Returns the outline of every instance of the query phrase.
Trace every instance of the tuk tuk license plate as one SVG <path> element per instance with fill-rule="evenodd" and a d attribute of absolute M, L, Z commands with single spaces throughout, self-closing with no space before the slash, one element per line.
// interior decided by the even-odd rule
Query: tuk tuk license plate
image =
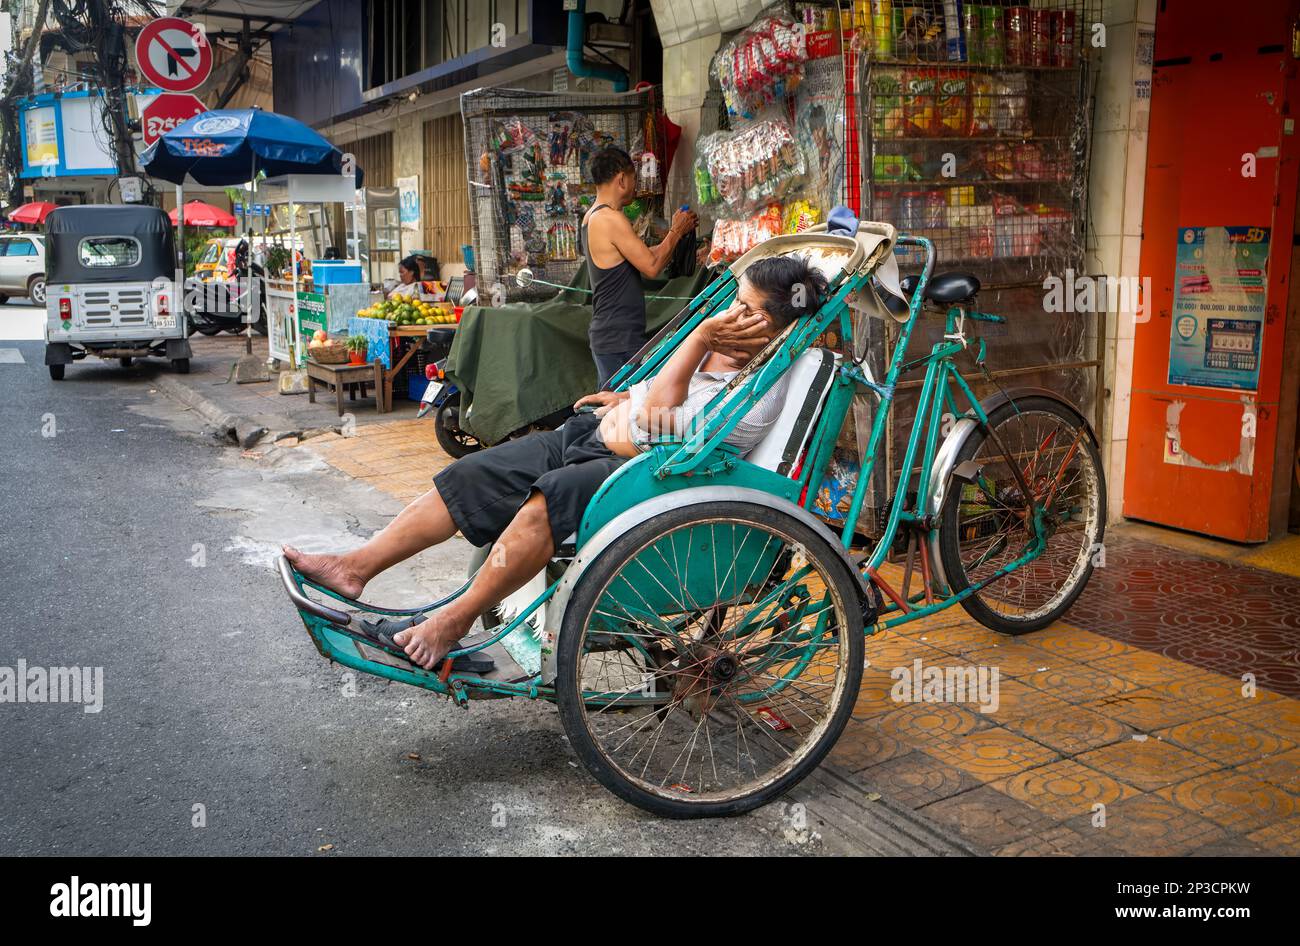
<path fill-rule="evenodd" d="M 158 329 L 174 329 L 176 326 L 176 314 L 155 314 L 153 321 L 154 327 Z"/>

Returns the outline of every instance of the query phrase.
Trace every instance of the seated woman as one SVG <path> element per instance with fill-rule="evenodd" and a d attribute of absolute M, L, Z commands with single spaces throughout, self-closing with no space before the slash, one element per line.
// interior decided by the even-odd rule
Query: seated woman
<path fill-rule="evenodd" d="M 476 618 L 542 571 L 560 544 L 576 531 L 587 505 L 604 480 L 626 460 L 639 454 L 650 436 L 686 433 L 693 419 L 730 379 L 793 320 L 818 308 L 827 289 L 826 277 L 800 257 L 788 256 L 756 260 L 741 277 L 736 303 L 723 314 L 704 320 L 679 346 L 651 381 L 639 383 L 626 393 L 602 392 L 581 398 L 574 407 L 595 406 L 594 413 L 579 413 L 555 431 L 537 432 L 460 459 L 436 475 L 432 487 L 362 547 L 340 555 L 306 554 L 285 546 L 284 555 L 301 574 L 350 598 L 357 598 L 367 583 L 382 571 L 460 532 L 475 546 L 496 545 L 464 594 L 394 638 L 413 663 L 430 670 L 466 635 Z M 727 440 L 743 453 L 755 446 L 779 416 L 786 394 L 783 377 L 742 418 Z"/>
<path fill-rule="evenodd" d="M 420 262 L 416 256 L 412 255 L 401 260 L 398 265 L 398 275 L 399 283 L 387 296 L 388 300 L 406 297 L 414 298 L 419 296 L 421 288 Z"/>

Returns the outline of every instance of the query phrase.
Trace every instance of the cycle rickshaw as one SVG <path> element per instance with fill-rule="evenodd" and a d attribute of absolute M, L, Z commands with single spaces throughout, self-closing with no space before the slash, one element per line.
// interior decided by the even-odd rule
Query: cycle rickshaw
<path fill-rule="evenodd" d="M 578 532 L 535 582 L 540 593 L 514 616 L 469 639 L 432 672 L 378 646 L 360 613 L 397 617 L 427 614 L 467 588 L 420 608 L 385 608 L 349 599 L 305 579 L 281 558 L 282 580 L 321 655 L 348 667 L 424 688 L 467 706 L 469 699 L 513 697 L 556 702 L 568 740 L 591 775 L 622 798 L 657 814 L 673 817 L 732 815 L 752 809 L 786 792 L 821 762 L 850 718 L 863 672 L 866 635 L 959 604 L 984 624 L 1011 635 L 1036 630 L 1060 616 L 1084 589 L 1104 527 L 1104 484 L 1095 435 L 1078 410 L 1048 391 L 1029 389 L 978 399 L 953 360 L 966 352 L 982 367 L 985 343 L 967 334 L 975 323 L 1003 321 L 973 308 L 979 283 L 965 274 L 933 275 L 936 253 L 928 239 L 898 235 L 890 224 L 862 222 L 853 237 L 817 231 L 772 238 L 743 256 L 688 304 L 610 383 L 618 390 L 654 373 L 693 327 L 733 302 L 738 278 L 755 258 L 805 252 L 830 278 L 830 291 L 818 311 L 793 323 L 730 381 L 683 436 L 662 442 L 617 469 L 590 502 Z M 873 551 L 858 555 L 849 549 L 901 374 L 924 367 L 915 424 L 902 459 L 901 476 Z M 843 530 L 838 536 L 809 509 L 855 394 L 875 400 L 870 439 Z M 856 346 L 845 356 L 816 344 L 829 328 L 854 339 L 853 318 L 893 317 L 899 321 L 898 339 L 883 380 L 874 377 Z M 743 414 L 785 371 L 791 374 L 782 416 L 757 447 L 742 457 L 723 442 Z M 901 588 L 891 587 L 879 570 L 899 536 L 919 550 L 921 589 L 911 591 L 911 560 Z M 945 333 L 926 356 L 908 360 L 908 341 L 927 304 L 944 312 Z M 898 245 L 925 252 L 923 272 L 899 282 L 895 250 Z M 456 671 L 451 658 L 488 651 L 501 658 L 488 674 Z"/>

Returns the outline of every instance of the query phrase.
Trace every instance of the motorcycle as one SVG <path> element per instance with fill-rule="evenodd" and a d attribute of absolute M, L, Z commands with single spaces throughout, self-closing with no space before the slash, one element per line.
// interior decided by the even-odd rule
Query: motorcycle
<path fill-rule="evenodd" d="M 445 374 L 446 358 L 426 365 L 425 374 L 429 382 L 422 397 L 417 417 L 421 418 L 432 412 L 437 440 L 444 451 L 453 458 L 459 458 L 482 449 L 486 445 L 460 426 L 461 391 Z"/>

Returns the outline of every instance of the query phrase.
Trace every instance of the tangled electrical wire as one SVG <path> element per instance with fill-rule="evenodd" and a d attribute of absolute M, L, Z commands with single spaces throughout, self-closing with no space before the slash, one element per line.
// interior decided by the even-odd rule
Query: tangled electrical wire
<path fill-rule="evenodd" d="M 43 31 L 38 40 L 41 50 L 38 61 L 43 61 L 49 48 L 61 48 L 70 54 L 93 52 L 93 60 L 85 66 L 84 78 L 102 91 L 103 101 L 100 116 L 119 174 L 135 173 L 135 157 L 126 116 L 127 80 L 129 69 L 127 18 L 156 18 L 161 12 L 158 4 L 148 0 L 49 0 L 49 16 L 57 26 L 56 30 Z M 34 91 L 32 71 L 10 69 L 0 111 L 0 126 L 3 130 L 3 144 L 0 148 L 0 157 L 9 176 L 9 197 L 11 205 L 20 203 L 22 190 L 19 172 L 23 165 L 20 140 L 17 99 Z"/>

